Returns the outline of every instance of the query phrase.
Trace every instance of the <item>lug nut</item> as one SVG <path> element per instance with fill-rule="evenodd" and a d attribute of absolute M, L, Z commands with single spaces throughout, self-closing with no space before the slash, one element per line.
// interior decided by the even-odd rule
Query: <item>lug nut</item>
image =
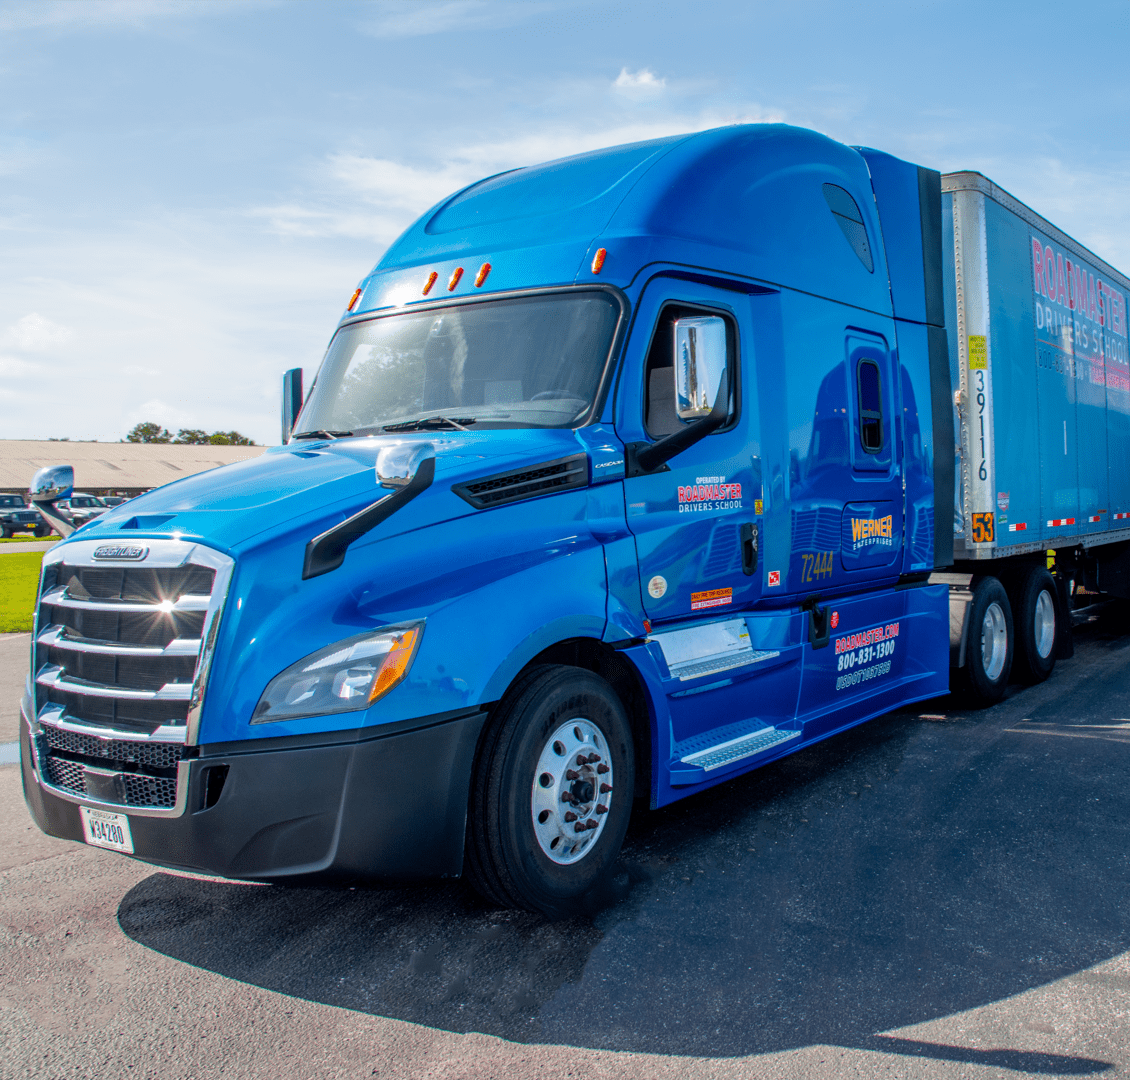
<path fill-rule="evenodd" d="M 578 821 L 574 826 L 575 833 L 581 833 L 587 830 L 587 823 Z"/>
<path fill-rule="evenodd" d="M 609 767 L 603 763 L 597 766 L 596 772 L 601 775 L 609 773 Z"/>
<path fill-rule="evenodd" d="M 609 808 L 606 805 L 598 804 L 596 808 L 596 814 L 603 814 L 607 813 Z"/>
<path fill-rule="evenodd" d="M 586 756 L 582 754 L 578 754 L 576 760 L 576 764 L 579 766 L 583 766 L 588 762 Z"/>
<path fill-rule="evenodd" d="M 565 776 L 567 780 L 574 781 L 580 779 L 580 774 L 572 769 L 568 769 L 570 770 L 566 770 Z"/>
<path fill-rule="evenodd" d="M 599 790 L 601 794 L 609 793 L 613 790 L 612 786 L 606 783 L 601 783 Z"/>
<path fill-rule="evenodd" d="M 589 754 L 587 758 L 587 762 L 591 764 L 600 761 L 600 755 L 594 752 Z"/>
<path fill-rule="evenodd" d="M 569 804 L 573 804 L 577 801 L 570 791 L 563 791 L 561 797 L 561 801 Z"/>
<path fill-rule="evenodd" d="M 564 820 L 567 822 L 572 822 L 577 820 L 577 816 L 574 812 L 570 810 L 564 814 Z"/>
<path fill-rule="evenodd" d="M 592 830 L 598 828 L 598 823 L 595 819 L 591 818 L 584 823 L 586 828 L 589 830 Z"/>

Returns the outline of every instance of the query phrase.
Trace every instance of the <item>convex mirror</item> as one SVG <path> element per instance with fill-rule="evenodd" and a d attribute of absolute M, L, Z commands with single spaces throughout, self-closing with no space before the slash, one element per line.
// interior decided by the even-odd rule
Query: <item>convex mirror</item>
<path fill-rule="evenodd" d="M 710 415 L 720 385 L 725 390 L 723 378 L 727 365 L 727 335 L 725 319 L 713 316 L 696 316 L 677 319 L 673 324 L 675 353 L 674 360 L 675 399 L 677 415 L 683 420 L 695 420 Z"/>

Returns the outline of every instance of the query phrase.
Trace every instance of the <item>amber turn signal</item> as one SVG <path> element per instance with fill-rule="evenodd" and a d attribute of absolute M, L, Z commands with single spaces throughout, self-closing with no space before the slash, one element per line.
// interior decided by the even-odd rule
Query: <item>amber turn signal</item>
<path fill-rule="evenodd" d="M 448 291 L 453 291 L 459 282 L 464 272 L 463 267 L 457 267 L 452 274 L 447 287 Z"/>
<path fill-rule="evenodd" d="M 598 249 L 594 256 L 592 263 L 592 271 L 594 275 L 600 273 L 605 261 L 607 254 L 606 249 L 602 247 Z"/>
<path fill-rule="evenodd" d="M 347 305 L 347 311 L 351 312 L 356 304 L 362 293 L 362 288 L 358 287 L 352 295 Z"/>
<path fill-rule="evenodd" d="M 420 636 L 420 627 L 413 627 L 403 631 L 385 656 L 369 697 L 369 704 L 373 703 L 397 685 L 405 676 L 413 659 Z"/>
<path fill-rule="evenodd" d="M 492 268 L 490 262 L 484 262 L 480 268 L 474 282 L 475 287 L 481 287 L 486 280 Z"/>
<path fill-rule="evenodd" d="M 429 275 L 422 291 L 422 295 L 426 296 L 431 290 L 438 278 L 438 272 L 432 271 Z"/>

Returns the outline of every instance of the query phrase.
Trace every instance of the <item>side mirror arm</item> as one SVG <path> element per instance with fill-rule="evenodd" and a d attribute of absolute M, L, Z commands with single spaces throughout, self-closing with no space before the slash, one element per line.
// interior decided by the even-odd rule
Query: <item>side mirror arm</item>
<path fill-rule="evenodd" d="M 723 372 L 710 414 L 685 427 L 654 442 L 631 443 L 626 446 L 625 453 L 626 477 L 632 477 L 666 469 L 666 462 L 726 424 L 729 417 L 728 370 Z"/>

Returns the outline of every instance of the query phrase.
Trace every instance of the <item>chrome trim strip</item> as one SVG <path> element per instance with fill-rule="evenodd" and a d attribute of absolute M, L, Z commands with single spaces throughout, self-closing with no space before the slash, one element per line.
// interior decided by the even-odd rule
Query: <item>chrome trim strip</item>
<path fill-rule="evenodd" d="M 160 725 L 152 733 L 147 733 L 107 726 L 100 726 L 68 716 L 63 706 L 49 702 L 40 712 L 37 720 L 40 727 L 46 726 L 69 732 L 93 737 L 109 741 L 123 741 L 143 743 L 161 743 L 184 744 L 185 725 Z"/>
<path fill-rule="evenodd" d="M 106 545 L 108 539 L 104 536 L 97 539 L 83 540 L 71 539 L 57 544 L 44 555 L 43 565 L 65 562 L 70 565 L 109 567 L 143 567 L 175 568 L 192 563 L 215 568 L 215 558 L 225 558 L 214 550 L 192 542 L 174 538 L 156 540 L 149 537 L 142 537 L 151 550 L 144 561 L 93 559 L 95 550 Z"/>
<path fill-rule="evenodd" d="M 38 644 L 74 652 L 106 655 L 152 657 L 195 656 L 200 652 L 201 639 L 191 639 L 177 638 L 164 647 L 131 645 L 124 645 L 113 642 L 76 641 L 65 636 L 67 627 L 53 625 L 36 638 Z"/>
<path fill-rule="evenodd" d="M 186 745 L 197 745 L 202 710 L 219 628 L 235 566 L 234 560 L 212 551 L 216 573 L 202 634 L 202 645 L 193 682 L 187 719 Z"/>
<path fill-rule="evenodd" d="M 46 664 L 38 671 L 35 682 L 40 685 L 90 697 L 142 701 L 187 701 L 191 699 L 192 683 L 167 683 L 160 690 L 152 691 L 124 688 L 110 685 L 76 682 L 65 675 L 63 668 L 58 665 Z"/>
<path fill-rule="evenodd" d="M 204 611 L 208 609 L 210 598 L 206 595 L 184 594 L 174 602 L 165 601 L 155 604 L 131 601 L 97 600 L 84 600 L 68 596 L 66 586 L 57 586 L 39 600 L 42 605 L 78 610 L 118 612 L 137 612 L 157 614 Z"/>

